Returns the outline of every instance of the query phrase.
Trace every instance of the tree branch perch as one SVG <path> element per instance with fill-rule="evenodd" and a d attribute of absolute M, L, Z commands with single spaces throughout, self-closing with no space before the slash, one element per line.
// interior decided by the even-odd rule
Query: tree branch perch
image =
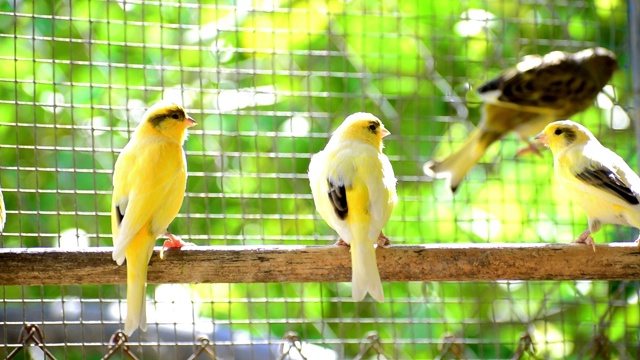
<path fill-rule="evenodd" d="M 590 247 L 579 244 L 440 244 L 397 246 L 376 250 L 381 277 L 385 281 L 463 281 L 524 280 L 617 280 L 640 279 L 640 250 L 634 243 L 613 243 L 596 246 L 597 252 L 593 252 Z M 351 262 L 348 248 L 332 246 L 191 246 L 176 250 L 166 251 L 164 260 L 159 259 L 159 248 L 155 249 L 149 265 L 148 283 L 245 283 L 268 282 L 343 282 L 351 280 Z M 112 248 L 99 248 L 71 249 L 49 248 L 0 248 L 0 285 L 122 284 L 126 282 L 126 266 L 118 267 L 111 257 Z"/>

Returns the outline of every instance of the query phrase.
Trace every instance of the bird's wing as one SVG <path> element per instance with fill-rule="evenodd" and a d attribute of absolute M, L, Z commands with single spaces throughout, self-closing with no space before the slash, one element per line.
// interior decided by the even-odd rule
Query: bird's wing
<path fill-rule="evenodd" d="M 160 142 L 133 143 L 131 147 L 127 146 L 116 163 L 114 173 L 114 190 L 112 206 L 112 225 L 114 248 L 113 257 L 116 261 L 124 259 L 125 250 L 134 236 L 144 226 L 149 226 L 149 231 L 156 236 L 161 235 L 177 212 L 182 202 L 186 180 L 186 169 L 184 163 L 184 154 L 181 148 L 168 151 L 167 145 Z"/>
<path fill-rule="evenodd" d="M 328 223 L 330 227 L 337 231 L 337 227 L 340 226 L 341 219 L 334 210 L 330 194 L 330 187 L 328 179 L 328 164 L 333 155 L 327 150 L 323 150 L 312 157 L 310 164 L 308 173 L 312 192 L 316 208 L 321 217 Z"/>
<path fill-rule="evenodd" d="M 128 204 L 131 185 L 131 174 L 136 171 L 137 163 L 133 147 L 128 144 L 119 155 L 115 164 L 113 176 L 113 189 L 111 209 L 111 217 L 113 244 L 116 248 L 120 239 L 119 235 L 120 231 L 120 226 L 123 220 Z"/>
<path fill-rule="evenodd" d="M 355 171 L 353 163 L 351 159 L 351 152 L 348 148 L 343 146 L 338 149 L 326 149 L 313 156 L 310 164 L 309 171 L 310 184 L 317 210 L 321 216 L 345 241 L 349 242 L 351 238 L 349 228 L 345 220 L 349 211 L 349 204 L 347 204 L 346 189 L 352 186 L 353 178 Z"/>
<path fill-rule="evenodd" d="M 346 219 L 351 209 L 347 201 L 347 192 L 353 185 L 357 175 L 357 159 L 359 155 L 357 150 L 347 144 L 342 144 L 338 147 L 326 149 L 313 156 L 309 169 L 309 175 L 311 187 L 317 210 L 325 221 L 348 243 L 351 239 L 350 231 Z"/>
<path fill-rule="evenodd" d="M 341 219 L 345 219 L 347 215 L 349 210 L 347 201 L 346 192 L 346 188 L 344 183 L 336 179 L 330 178 L 327 179 L 328 189 L 328 193 L 330 202 L 336 215 Z"/>
<path fill-rule="evenodd" d="M 530 57 L 536 61 L 525 60 L 517 65 L 517 69 L 512 69 L 478 88 L 478 92 L 485 102 L 498 104 L 509 107 L 516 107 L 521 110 L 533 112 L 554 114 L 561 117 L 568 117 L 582 110 L 590 105 L 599 91 L 601 90 L 582 62 L 577 61 L 571 53 L 553 52 L 554 57 L 547 54 L 544 58 Z"/>
<path fill-rule="evenodd" d="M 600 166 L 598 167 L 585 169 L 575 175 L 580 180 L 587 184 L 598 188 L 619 198 L 632 205 L 636 205 L 640 203 L 636 194 L 614 170 L 604 166 Z"/>

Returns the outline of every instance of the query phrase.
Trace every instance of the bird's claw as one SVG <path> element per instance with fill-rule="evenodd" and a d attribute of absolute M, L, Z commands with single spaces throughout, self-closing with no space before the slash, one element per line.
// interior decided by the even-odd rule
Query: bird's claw
<path fill-rule="evenodd" d="M 593 237 L 592 239 L 591 233 L 589 230 L 585 230 L 579 237 L 574 240 L 574 243 L 579 243 L 589 245 L 592 247 L 594 253 L 596 250 L 595 243 Z"/>
<path fill-rule="evenodd" d="M 160 252 L 160 259 L 164 259 L 164 252 L 165 250 L 174 249 L 179 249 L 185 246 L 191 246 L 195 245 L 194 243 L 186 242 L 181 239 L 178 237 L 170 233 L 166 233 L 165 236 L 169 237 L 164 242 Z"/>
<path fill-rule="evenodd" d="M 341 238 L 333 245 L 337 246 L 341 246 L 350 247 L 350 244 L 347 243 Z"/>
<path fill-rule="evenodd" d="M 517 150 L 515 157 L 519 157 L 526 154 L 533 153 L 541 157 L 543 156 L 540 150 L 540 147 L 534 143 L 530 143 L 529 146 Z"/>
<path fill-rule="evenodd" d="M 380 247 L 386 248 L 390 245 L 390 241 L 388 237 L 387 237 L 381 232 L 377 240 L 377 245 Z M 337 246 L 343 246 L 350 247 L 350 244 L 346 243 L 343 239 L 340 238 L 335 244 Z"/>
<path fill-rule="evenodd" d="M 377 243 L 378 246 L 383 248 L 387 248 L 390 244 L 390 241 L 388 237 L 386 236 L 381 232 L 378 238 Z"/>

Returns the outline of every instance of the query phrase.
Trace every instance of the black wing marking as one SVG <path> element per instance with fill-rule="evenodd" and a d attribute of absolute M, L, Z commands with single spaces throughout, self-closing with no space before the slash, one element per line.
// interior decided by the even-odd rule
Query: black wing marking
<path fill-rule="evenodd" d="M 550 110 L 554 110 L 561 117 L 568 117 L 590 106 L 606 82 L 601 84 L 589 73 L 587 62 L 576 60 L 572 54 L 568 54 L 558 60 L 555 56 L 550 58 L 543 57 L 540 64 L 524 71 L 518 71 L 514 69 L 509 70 L 496 78 L 489 81 L 478 88 L 478 93 L 481 94 L 499 89 L 500 93 L 498 100 L 505 103 Z"/>
<path fill-rule="evenodd" d="M 597 168 L 599 169 L 587 170 L 575 175 L 576 177 L 586 183 L 605 190 L 619 197 L 632 205 L 636 205 L 640 203 L 636 195 L 623 181 L 616 173 L 606 168 Z"/>
<path fill-rule="evenodd" d="M 491 91 L 497 90 L 501 90 L 505 80 L 510 78 L 514 76 L 514 72 L 508 72 L 495 78 L 485 83 L 478 88 L 477 91 L 480 95 Z"/>
<path fill-rule="evenodd" d="M 124 213 L 122 211 L 121 213 L 120 206 L 118 205 L 115 206 L 116 211 L 117 221 L 118 227 L 121 224 L 124 217 Z"/>
<path fill-rule="evenodd" d="M 339 185 L 334 183 L 329 179 L 327 179 L 328 184 L 329 188 L 328 196 L 330 200 L 336 214 L 342 221 L 346 218 L 348 211 L 348 207 L 346 193 L 346 189 L 344 185 Z"/>
<path fill-rule="evenodd" d="M 536 107 L 555 109 L 565 109 L 567 103 L 572 104 L 572 108 L 578 108 L 572 114 L 590 105 L 600 90 L 586 70 L 576 62 L 567 59 L 557 64 L 543 66 L 520 73 L 504 82 L 500 99 L 502 101 Z"/>

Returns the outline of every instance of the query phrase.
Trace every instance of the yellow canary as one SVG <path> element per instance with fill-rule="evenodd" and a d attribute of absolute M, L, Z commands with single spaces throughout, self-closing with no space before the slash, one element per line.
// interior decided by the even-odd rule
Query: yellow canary
<path fill-rule="evenodd" d="M 462 148 L 441 161 L 430 161 L 425 167 L 427 174 L 435 178 L 444 177 L 448 179 L 448 185 L 454 193 L 467 173 L 480 159 L 491 144 L 511 132 L 517 133 L 520 138 L 528 142 L 528 138 L 537 134 L 550 122 L 567 118 L 589 107 L 617 68 L 617 61 L 614 53 L 604 48 L 592 48 L 573 53 L 555 51 L 542 56 L 533 55 L 525 56 L 517 66 L 481 86 L 477 91 L 483 99 L 483 117 L 477 128 L 472 132 Z M 537 148 L 530 144 L 530 149 L 537 152 Z"/>
<path fill-rule="evenodd" d="M 570 199 L 584 209 L 588 217 L 589 229 L 583 232 L 575 241 L 592 245 L 595 252 L 591 234 L 597 232 L 603 223 L 630 226 L 640 229 L 640 178 L 621 157 L 601 144 L 588 129 L 581 125 L 572 121 L 567 120 L 554 122 L 548 125 L 535 139 L 545 145 L 552 151 L 554 159 L 554 172 L 559 184 Z"/>
<path fill-rule="evenodd" d="M 150 259 L 156 239 L 164 234 L 169 238 L 163 247 L 180 247 L 185 244 L 178 238 L 167 232 L 167 228 L 176 216 L 182 204 L 185 192 L 187 176 L 186 158 L 182 146 L 188 135 L 187 128 L 197 125 L 181 106 L 165 101 L 160 101 L 147 110 L 129 142 L 124 148 L 116 161 L 113 178 L 114 186 L 111 211 L 113 243 L 114 243 L 113 258 L 120 266 L 127 259 L 127 313 L 124 332 L 129 336 L 139 327 L 146 332 L 146 284 L 148 263 Z"/>
<path fill-rule="evenodd" d="M 325 149 L 312 157 L 309 168 L 310 185 L 316 207 L 322 217 L 341 237 L 337 244 L 350 246 L 352 265 L 352 297 L 357 301 L 363 300 L 367 292 L 376 300 L 380 302 L 384 301 L 384 295 L 378 270 L 374 244 L 386 247 L 390 241 L 381 231 L 390 218 L 393 208 L 397 204 L 396 179 L 389 159 L 383 152 L 382 138 L 390 134 L 380 120 L 370 113 L 355 113 L 346 118 L 333 134 Z"/>

